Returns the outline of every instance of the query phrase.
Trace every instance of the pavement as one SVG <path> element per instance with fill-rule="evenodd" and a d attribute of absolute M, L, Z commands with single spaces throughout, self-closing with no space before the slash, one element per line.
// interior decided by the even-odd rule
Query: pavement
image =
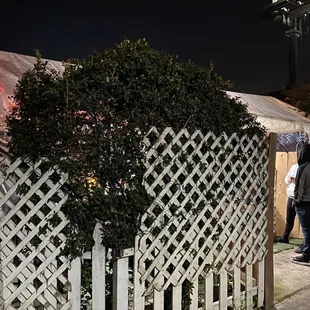
<path fill-rule="evenodd" d="M 291 297 L 286 299 L 280 303 L 275 305 L 273 309 L 276 310 L 309 310 L 310 308 L 310 289 L 307 289 Z"/>
<path fill-rule="evenodd" d="M 293 250 L 289 250 L 274 254 L 274 261 L 275 283 L 275 305 L 274 310 L 301 310 L 305 309 L 310 310 L 310 267 L 308 266 L 297 265 L 290 262 L 290 258 L 296 255 Z"/>

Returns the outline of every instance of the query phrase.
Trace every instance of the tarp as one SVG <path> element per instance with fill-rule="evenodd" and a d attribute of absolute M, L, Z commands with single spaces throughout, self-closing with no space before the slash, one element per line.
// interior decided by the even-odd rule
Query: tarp
<path fill-rule="evenodd" d="M 299 113 L 297 109 L 286 103 L 273 97 L 267 96 L 247 94 L 227 91 L 228 96 L 236 98 L 241 102 L 248 105 L 248 111 L 257 117 L 257 121 L 261 123 L 269 132 L 273 132 L 278 134 L 302 132 L 303 131 L 310 134 L 310 120 Z"/>
<path fill-rule="evenodd" d="M 306 132 L 310 135 L 310 120 L 303 116 L 291 106 L 273 97 L 247 94 L 227 91 L 228 96 L 236 98 L 244 104 L 246 104 L 250 113 L 256 116 L 258 121 L 270 132 L 274 132 L 280 134 L 278 138 L 278 146 L 282 150 L 295 148 L 295 143 L 299 138 L 299 132 Z M 8 52 L 0 51 L 0 143 L 2 146 L 7 144 L 5 134 L 5 119 L 14 105 L 13 101 L 10 97 L 12 96 L 17 82 L 28 69 L 32 68 L 37 58 Z M 48 60 L 48 67 L 62 73 L 64 69 L 62 62 Z"/>
<path fill-rule="evenodd" d="M 13 53 L 2 51 L 0 51 L 0 146 L 3 151 L 8 151 L 7 144 L 7 138 L 5 134 L 5 119 L 14 105 L 13 101 L 11 97 L 13 95 L 15 86 L 18 81 L 26 71 L 33 67 L 37 59 L 34 57 Z M 63 72 L 64 68 L 62 62 L 48 60 L 48 67 L 55 70 L 59 72 Z"/>
<path fill-rule="evenodd" d="M 33 67 L 37 59 L 34 57 L 27 56 L 8 52 L 0 51 L 0 113 L 6 115 L 10 112 L 9 111 L 13 104 L 12 100 L 10 98 L 13 94 L 13 92 L 17 82 L 22 76 L 26 71 Z M 48 60 L 48 67 L 57 71 L 62 72 L 64 69 L 62 62 Z"/>
<path fill-rule="evenodd" d="M 300 142 L 304 137 L 305 139 L 304 133 L 300 132 L 296 132 L 298 133 L 290 133 L 278 134 L 277 137 L 277 152 L 294 152 L 296 151 L 296 147 L 299 141 Z"/>

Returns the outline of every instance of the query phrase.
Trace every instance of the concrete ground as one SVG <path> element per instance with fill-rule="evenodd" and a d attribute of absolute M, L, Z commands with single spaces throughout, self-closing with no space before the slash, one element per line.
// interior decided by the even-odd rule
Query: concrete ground
<path fill-rule="evenodd" d="M 305 309 L 310 310 L 310 267 L 306 266 L 297 265 L 290 262 L 290 257 L 296 255 L 293 250 L 289 250 L 274 254 L 275 287 L 275 299 L 276 305 L 274 309 L 289 310 L 293 309 L 300 310 Z"/>
<path fill-rule="evenodd" d="M 310 289 L 306 289 L 299 293 L 289 298 L 288 298 L 276 305 L 275 304 L 274 310 L 309 310 L 310 308 Z"/>

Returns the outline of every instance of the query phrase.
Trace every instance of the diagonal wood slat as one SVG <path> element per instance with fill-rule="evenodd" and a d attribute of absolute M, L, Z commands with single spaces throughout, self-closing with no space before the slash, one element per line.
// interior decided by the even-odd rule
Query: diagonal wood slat
<path fill-rule="evenodd" d="M 198 131 L 191 133 L 184 129 L 177 133 L 168 127 L 161 133 L 154 127 L 145 138 L 144 142 L 146 155 L 144 184 L 147 191 L 153 198 L 153 202 L 141 219 L 141 233 L 136 239 L 136 265 L 144 296 L 155 290 L 159 292 L 166 290 L 169 286 L 178 287 L 187 280 L 193 283 L 201 276 L 206 278 L 210 273 L 223 274 L 263 260 L 267 251 L 265 246 L 267 238 L 266 234 L 268 190 L 268 138 L 231 135 L 217 136 L 210 132 L 205 135 Z"/>
<path fill-rule="evenodd" d="M 1 258 L 0 267 L 0 277 L 1 281 L 0 292 L 0 303 L 4 309 L 14 309 L 19 308 L 29 310 L 46 309 L 50 310 L 71 309 L 68 293 L 64 288 L 68 282 L 68 272 L 71 263 L 65 258 L 60 256 L 60 252 L 66 240 L 64 232 L 67 222 L 61 210 L 61 206 L 66 202 L 67 196 L 61 189 L 67 180 L 67 176 L 56 169 L 46 169 L 42 160 L 33 165 L 23 160 L 19 159 L 9 165 L 5 172 L 0 175 L 0 208 L 1 212 L 0 225 L 0 252 Z M 50 226 L 49 221 L 56 213 L 59 219 L 55 227 Z M 41 230 L 46 225 L 46 231 Z"/>

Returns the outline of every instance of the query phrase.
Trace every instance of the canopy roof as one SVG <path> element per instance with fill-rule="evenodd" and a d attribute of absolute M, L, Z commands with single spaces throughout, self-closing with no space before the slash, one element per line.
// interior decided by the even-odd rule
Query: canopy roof
<path fill-rule="evenodd" d="M 37 59 L 34 57 L 12 53 L 8 52 L 0 51 L 0 113 L 7 115 L 9 109 L 12 103 L 9 97 L 13 95 L 13 92 L 17 82 L 22 76 L 26 71 L 33 67 Z M 48 60 L 48 67 L 57 71 L 62 72 L 64 69 L 62 62 L 56 61 L 52 61 Z"/>
<path fill-rule="evenodd" d="M 281 133 L 293 133 L 301 131 L 304 131 L 310 134 L 310 120 L 303 116 L 300 111 L 282 101 L 272 97 L 267 96 L 255 95 L 233 92 L 227 91 L 228 96 L 237 98 L 243 103 L 248 105 L 249 112 L 256 116 L 258 121 L 270 132 Z M 0 138 L 3 137 L 5 122 L 5 118 L 9 113 L 13 105 L 13 101 L 9 98 L 13 94 L 14 88 L 18 80 L 28 69 L 32 68 L 36 60 L 36 57 L 27 56 L 8 52 L 0 51 Z M 48 60 L 48 66 L 56 71 L 63 72 L 64 67 L 62 62 Z"/>
<path fill-rule="evenodd" d="M 285 133 L 292 133 L 304 131 L 310 135 L 310 119 L 303 116 L 303 112 L 284 102 L 273 97 L 267 96 L 247 94 L 227 91 L 228 96 L 236 98 L 243 103 L 248 105 L 248 111 L 252 114 L 256 116 L 258 121 L 270 132 L 273 132 L 278 134 Z"/>

